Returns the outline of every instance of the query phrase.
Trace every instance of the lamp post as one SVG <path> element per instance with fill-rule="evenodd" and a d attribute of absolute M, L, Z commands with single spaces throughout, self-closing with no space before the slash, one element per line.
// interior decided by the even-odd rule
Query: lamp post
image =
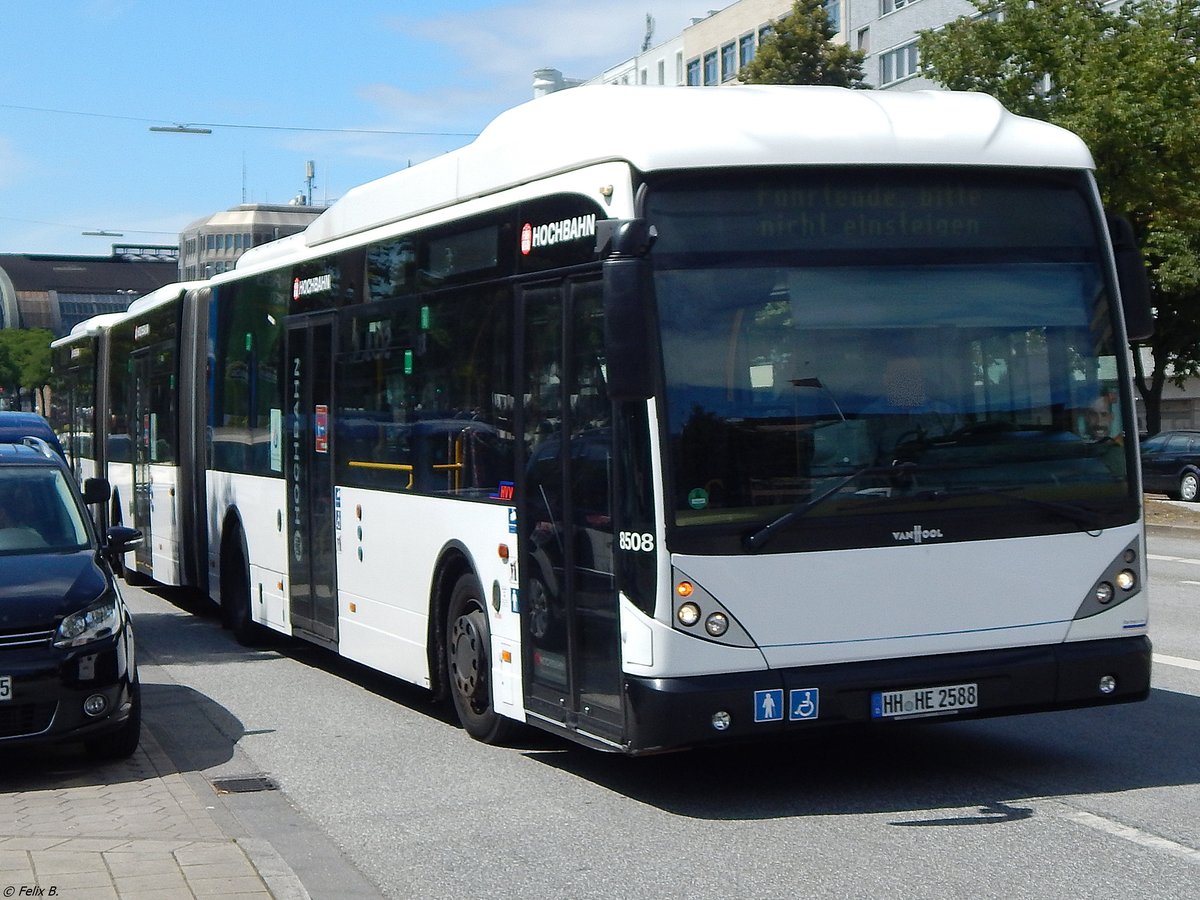
<path fill-rule="evenodd" d="M 212 134 L 212 129 L 208 128 L 179 124 L 171 126 L 150 126 L 148 131 L 163 133 L 200 134 Z"/>

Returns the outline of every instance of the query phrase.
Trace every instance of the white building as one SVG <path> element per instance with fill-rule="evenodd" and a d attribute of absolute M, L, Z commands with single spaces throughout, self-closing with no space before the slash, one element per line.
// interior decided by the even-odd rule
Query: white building
<path fill-rule="evenodd" d="M 553 88 L 535 80 L 535 96 L 583 83 L 594 84 L 714 86 L 736 81 L 737 72 L 756 54 L 759 42 L 770 30 L 772 23 L 791 11 L 793 0 L 740 0 L 696 18 L 679 34 L 588 79 L 566 79 L 555 69 L 539 70 L 538 74 L 551 73 L 559 79 Z M 920 75 L 917 36 L 920 31 L 936 29 L 960 17 L 979 14 L 969 0 L 825 0 L 825 8 L 836 33 L 834 39 L 865 53 L 863 68 L 866 85 L 885 90 L 917 90 L 937 87 Z M 1118 6 L 1124 0 L 1109 0 L 1107 7 Z"/>

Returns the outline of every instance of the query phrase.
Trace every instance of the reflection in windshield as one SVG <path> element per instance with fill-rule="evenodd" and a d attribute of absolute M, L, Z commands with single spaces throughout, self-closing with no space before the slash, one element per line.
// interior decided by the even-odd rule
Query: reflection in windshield
<path fill-rule="evenodd" d="M 27 554 L 83 549 L 89 544 L 86 528 L 65 477 L 59 470 L 46 467 L 14 467 L 0 468 L 0 554 Z"/>
<path fill-rule="evenodd" d="M 1040 501 L 1042 508 L 1069 511 L 1082 528 L 1090 507 L 1128 494 L 1117 354 L 1101 271 L 1086 246 L 1075 251 L 995 248 L 983 252 L 919 253 L 821 259 L 820 265 L 781 252 L 728 253 L 719 265 L 705 264 L 699 254 L 669 253 L 669 245 L 658 259 L 655 286 L 662 331 L 676 522 L 680 526 L 744 522 L 753 529 L 776 528 L 802 516 L 875 514 L 902 497 L 908 510 L 921 503 L 955 506 Z"/>

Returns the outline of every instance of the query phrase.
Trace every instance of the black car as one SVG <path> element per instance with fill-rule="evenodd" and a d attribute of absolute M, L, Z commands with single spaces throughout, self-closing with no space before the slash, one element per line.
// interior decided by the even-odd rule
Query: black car
<path fill-rule="evenodd" d="M 89 479 L 82 495 L 61 457 L 44 441 L 28 437 L 21 443 L 0 442 L 0 747 L 45 742 L 82 742 L 90 754 L 101 759 L 130 756 L 139 744 L 141 704 L 131 619 L 113 574 L 112 560 L 141 541 L 140 531 L 124 527 L 113 527 L 102 541 L 98 537 L 85 504 L 106 502 L 110 488 L 103 479 Z"/>
<path fill-rule="evenodd" d="M 1200 493 L 1200 431 L 1177 430 L 1161 432 L 1141 443 L 1141 465 L 1144 491 L 1152 493 L 1165 493 L 1173 498 L 1196 502 Z"/>
<path fill-rule="evenodd" d="M 46 441 L 61 457 L 65 455 L 59 439 L 45 418 L 35 413 L 11 410 L 0 410 L 0 442 L 20 442 L 27 437 L 35 437 Z"/>

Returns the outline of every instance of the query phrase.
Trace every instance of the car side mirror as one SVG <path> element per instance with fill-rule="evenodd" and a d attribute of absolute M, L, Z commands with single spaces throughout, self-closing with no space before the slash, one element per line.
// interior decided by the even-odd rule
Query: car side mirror
<path fill-rule="evenodd" d="M 141 545 L 143 540 L 143 533 L 138 529 L 122 525 L 110 526 L 106 533 L 106 549 L 112 558 L 116 558 Z"/>

